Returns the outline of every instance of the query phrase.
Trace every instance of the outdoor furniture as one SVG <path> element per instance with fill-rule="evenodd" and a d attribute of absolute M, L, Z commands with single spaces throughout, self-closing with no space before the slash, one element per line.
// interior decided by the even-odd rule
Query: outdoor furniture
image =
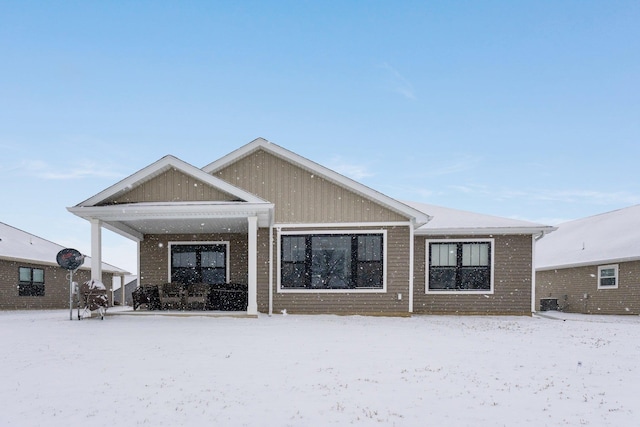
<path fill-rule="evenodd" d="M 163 283 L 159 288 L 159 296 L 161 308 L 164 310 L 169 309 L 183 309 L 183 301 L 184 293 L 182 284 L 178 283 Z"/>
<path fill-rule="evenodd" d="M 248 287 L 246 284 L 234 283 L 226 283 L 222 284 L 216 284 L 210 285 L 211 289 L 209 299 L 209 309 L 223 311 L 246 311 L 248 302 Z"/>
<path fill-rule="evenodd" d="M 203 310 L 206 308 L 208 300 L 209 294 L 210 289 L 208 284 L 202 283 L 193 283 L 186 286 L 184 297 L 184 304 L 186 309 L 200 308 Z"/>
<path fill-rule="evenodd" d="M 147 305 L 147 309 L 152 310 L 158 310 L 161 306 L 159 296 L 158 285 L 143 285 L 138 287 L 132 292 L 133 306 L 134 311 L 141 306 L 145 304 Z"/>

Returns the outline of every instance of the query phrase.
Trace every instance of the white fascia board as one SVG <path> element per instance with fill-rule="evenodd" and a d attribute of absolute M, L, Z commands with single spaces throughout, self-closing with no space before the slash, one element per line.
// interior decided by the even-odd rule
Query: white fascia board
<path fill-rule="evenodd" d="M 212 173 L 255 151 L 260 148 L 314 173 L 325 178 L 330 181 L 347 188 L 367 198 L 375 201 L 395 211 L 412 219 L 418 227 L 428 222 L 432 218 L 428 214 L 411 207 L 360 183 L 286 149 L 268 141 L 263 138 L 257 138 L 248 144 L 213 162 L 201 169 L 207 173 Z"/>
<path fill-rule="evenodd" d="M 274 205 L 270 203 L 224 202 L 166 202 L 164 203 L 140 203 L 100 206 L 84 206 L 67 208 L 69 212 L 86 219 L 97 218 L 106 221 L 113 221 L 153 219 L 179 219 L 187 217 L 209 217 L 213 216 L 224 217 L 239 217 L 256 216 L 260 218 L 270 220 Z"/>
<path fill-rule="evenodd" d="M 55 262 L 33 259 L 14 257 L 6 256 L 2 256 L 0 259 L 6 261 L 18 262 L 22 262 L 37 265 L 46 266 L 50 266 L 59 267 L 59 263 Z M 102 271 L 113 274 L 126 275 L 130 275 L 131 273 L 125 270 L 103 262 L 102 265 Z M 89 266 L 91 258 L 87 256 L 83 265 L 78 268 L 80 270 L 91 270 L 90 266 Z"/>
<path fill-rule="evenodd" d="M 459 228 L 421 229 L 423 230 L 417 229 L 414 234 L 417 236 L 444 235 L 526 235 L 546 234 L 555 230 L 555 227 L 537 227 L 533 228 L 529 227 L 488 227 L 486 228 Z"/>
<path fill-rule="evenodd" d="M 209 174 L 200 169 L 181 160 L 171 155 L 167 155 L 159 160 L 124 179 L 90 198 L 75 206 L 93 206 L 119 193 L 133 188 L 140 183 L 152 178 L 168 169 L 173 168 L 204 182 L 212 186 L 235 196 L 250 203 L 260 203 L 265 201 L 258 197 Z"/>
<path fill-rule="evenodd" d="M 640 257 L 636 257 L 616 258 L 586 261 L 582 262 L 563 264 L 552 265 L 539 267 L 536 267 L 536 271 L 562 270 L 566 269 L 592 266 L 596 266 L 629 262 L 633 262 L 640 261 Z"/>

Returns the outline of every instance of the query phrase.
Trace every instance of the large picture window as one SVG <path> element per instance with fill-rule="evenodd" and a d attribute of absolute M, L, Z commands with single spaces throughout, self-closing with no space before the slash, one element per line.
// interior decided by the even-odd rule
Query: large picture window
<path fill-rule="evenodd" d="M 492 241 L 478 241 L 427 241 L 427 292 L 463 292 L 492 291 Z"/>
<path fill-rule="evenodd" d="M 39 268 L 21 267 L 19 269 L 19 275 L 18 296 L 45 296 L 44 270 Z"/>
<path fill-rule="evenodd" d="M 171 244 L 171 281 L 184 284 L 198 283 L 217 284 L 227 283 L 227 244 L 221 243 L 219 244 Z"/>
<path fill-rule="evenodd" d="M 282 289 L 338 290 L 343 289 L 384 289 L 384 243 L 383 234 L 294 234 L 281 236 L 281 267 L 280 284 Z"/>

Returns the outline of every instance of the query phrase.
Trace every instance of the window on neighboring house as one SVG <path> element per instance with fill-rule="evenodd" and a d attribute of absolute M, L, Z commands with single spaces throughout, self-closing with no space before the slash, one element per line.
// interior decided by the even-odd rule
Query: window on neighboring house
<path fill-rule="evenodd" d="M 427 249 L 427 292 L 466 291 L 475 292 L 492 290 L 492 241 L 428 241 Z"/>
<path fill-rule="evenodd" d="M 196 283 L 221 284 L 227 282 L 227 245 L 223 243 L 221 244 L 201 244 L 197 245 L 189 244 L 171 244 L 171 281 L 186 284 Z"/>
<path fill-rule="evenodd" d="M 383 234 L 309 234 L 281 235 L 281 269 L 280 284 L 282 289 L 308 289 L 312 290 L 327 289 L 384 289 L 384 259 Z"/>
<path fill-rule="evenodd" d="M 618 288 L 618 265 L 616 264 L 614 265 L 607 265 L 598 267 L 598 289 L 613 289 Z"/>
<path fill-rule="evenodd" d="M 19 296 L 45 296 L 44 270 L 39 268 L 21 267 L 19 269 L 19 283 L 18 287 L 19 291 Z"/>

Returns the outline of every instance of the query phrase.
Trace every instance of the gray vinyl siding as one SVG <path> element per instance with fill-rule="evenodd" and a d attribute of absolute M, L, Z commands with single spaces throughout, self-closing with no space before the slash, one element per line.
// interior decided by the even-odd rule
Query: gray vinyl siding
<path fill-rule="evenodd" d="M 418 236 L 415 240 L 414 261 L 415 265 L 414 288 L 414 314 L 479 314 L 502 315 L 531 315 L 532 265 L 532 235 L 474 236 L 466 236 L 470 239 L 489 238 L 494 238 L 494 294 L 443 294 L 425 293 L 426 279 L 426 239 L 464 239 L 464 236 Z"/>
<path fill-rule="evenodd" d="M 146 235 L 140 243 L 140 284 L 145 285 L 162 284 L 168 282 L 170 274 L 169 267 L 169 242 L 190 242 L 196 244 L 200 242 L 211 242 L 216 241 L 229 242 L 229 281 L 247 284 L 247 270 L 248 238 L 246 234 L 240 233 L 233 233 L 229 234 L 221 233 L 219 234 L 190 234 L 186 235 L 176 234 Z"/>
<path fill-rule="evenodd" d="M 45 265 L 34 263 L 18 261 L 0 260 L 0 309 L 7 310 L 52 309 L 69 309 L 69 272 L 57 266 Z M 45 296 L 19 296 L 18 286 L 19 282 L 19 267 L 39 268 L 44 270 L 45 284 Z M 78 283 L 83 283 L 91 278 L 91 271 L 82 269 L 75 272 L 73 280 Z M 111 288 L 113 274 L 103 272 L 103 282 L 107 288 Z"/>
<path fill-rule="evenodd" d="M 144 202 L 202 201 L 230 201 L 236 198 L 231 195 L 183 173 L 175 169 L 170 169 L 155 177 L 133 188 L 129 191 L 110 200 L 101 204 L 118 204 Z"/>
<path fill-rule="evenodd" d="M 338 185 L 262 150 L 258 150 L 214 173 L 215 176 L 275 204 L 275 223 L 317 223 L 408 221 L 407 218 L 383 206 L 363 197 L 344 187 Z"/>
<path fill-rule="evenodd" d="M 597 265 L 540 271 L 536 271 L 536 308 L 540 310 L 540 298 L 553 298 L 558 300 L 559 308 L 563 311 L 575 313 L 596 314 L 640 314 L 640 260 L 631 262 L 606 262 Z M 618 289 L 598 289 L 598 265 L 618 264 Z"/>
<path fill-rule="evenodd" d="M 409 315 L 408 307 L 409 295 L 409 227 L 386 227 L 387 233 L 387 293 L 353 292 L 349 293 L 327 292 L 293 292 L 281 293 L 277 292 L 277 258 L 276 241 L 277 237 L 274 233 L 274 294 L 273 307 L 274 313 L 279 313 L 285 310 L 289 313 L 312 314 L 375 315 L 381 315 L 385 316 L 396 315 L 405 316 Z M 368 229 L 372 231 L 379 231 L 380 227 Z M 398 294 L 402 294 L 402 299 L 398 300 Z"/>

